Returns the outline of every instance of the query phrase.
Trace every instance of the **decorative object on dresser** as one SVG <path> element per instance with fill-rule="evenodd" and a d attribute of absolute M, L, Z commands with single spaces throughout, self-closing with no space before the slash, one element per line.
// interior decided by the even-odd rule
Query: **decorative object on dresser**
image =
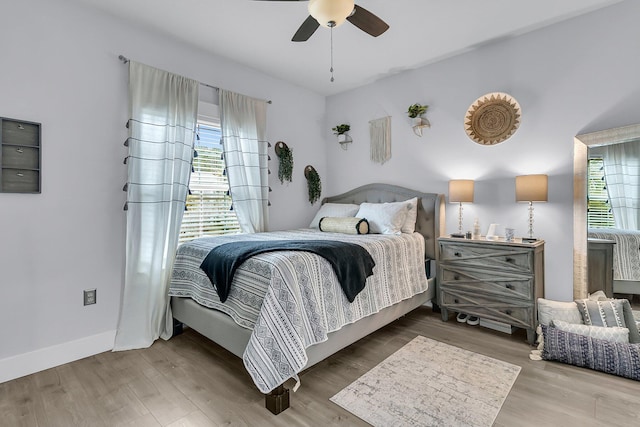
<path fill-rule="evenodd" d="M 470 139 L 479 144 L 484 145 L 495 145 L 500 143 L 511 137 L 519 127 L 521 118 L 521 111 L 520 106 L 514 98 L 505 93 L 496 92 L 485 94 L 472 103 L 465 116 L 464 122 L 465 130 Z"/>
<path fill-rule="evenodd" d="M 463 214 L 463 210 L 462 203 L 473 203 L 474 199 L 474 180 L 449 180 L 449 203 L 459 203 L 458 228 L 458 233 L 452 235 L 452 236 L 461 238 L 465 237 L 462 230 Z"/>
<path fill-rule="evenodd" d="M 528 238 L 523 238 L 524 241 L 532 242 L 537 240 L 533 235 L 533 202 L 546 202 L 548 199 L 548 176 L 540 173 L 535 175 L 524 175 L 516 177 L 516 202 L 529 202 L 529 221 Z"/>
<path fill-rule="evenodd" d="M 0 144 L 1 148 L 0 155 L 0 192 L 11 193 L 41 193 L 41 124 L 32 122 L 0 117 Z"/>
<path fill-rule="evenodd" d="M 450 310 L 526 329 L 528 342 L 534 345 L 537 320 L 536 299 L 544 297 L 544 240 L 528 243 L 517 240 L 513 242 L 478 240 L 464 240 L 446 237 L 438 238 L 440 254 L 440 262 L 438 267 L 437 294 L 443 321 L 448 320 Z"/>

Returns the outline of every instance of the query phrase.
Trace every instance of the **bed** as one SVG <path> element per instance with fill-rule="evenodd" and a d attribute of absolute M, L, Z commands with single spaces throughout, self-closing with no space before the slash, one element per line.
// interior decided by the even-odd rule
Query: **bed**
<path fill-rule="evenodd" d="M 375 235 L 358 236 L 301 229 L 278 232 L 196 239 L 180 246 L 173 271 L 170 292 L 174 320 L 183 323 L 244 360 L 244 364 L 259 390 L 266 394 L 266 408 L 277 414 L 289 406 L 289 391 L 282 385 L 288 378 L 295 378 L 299 387 L 298 373 L 418 307 L 435 298 L 435 279 L 431 265 L 438 261 L 437 238 L 444 233 L 444 207 L 442 194 L 425 193 L 387 184 L 369 184 L 337 196 L 325 198 L 322 203 L 359 204 L 364 203 L 400 202 L 417 197 L 417 214 L 414 233 L 397 236 Z M 210 247 L 239 238 L 270 239 L 273 234 L 277 239 L 290 238 L 337 239 L 355 243 L 366 248 L 377 262 L 373 275 L 367 279 L 367 285 L 350 305 L 339 301 L 345 297 L 330 282 L 330 268 L 324 259 L 314 254 L 288 251 L 263 253 L 250 258 L 238 269 L 227 302 L 221 304 L 209 280 L 198 267 Z M 384 288 L 385 275 L 394 273 L 397 287 Z M 382 248 L 389 245 L 397 255 L 389 256 Z"/>
<path fill-rule="evenodd" d="M 616 242 L 613 246 L 613 294 L 640 294 L 640 231 L 634 230 L 591 228 L 588 231 L 588 237 L 591 238 L 608 240 Z"/>

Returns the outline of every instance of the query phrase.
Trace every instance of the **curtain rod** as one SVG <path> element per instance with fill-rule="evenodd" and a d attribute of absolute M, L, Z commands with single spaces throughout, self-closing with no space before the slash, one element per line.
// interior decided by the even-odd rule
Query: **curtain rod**
<path fill-rule="evenodd" d="M 220 89 L 219 87 L 216 87 L 205 83 L 199 82 L 199 84 L 213 89 L 217 91 L 221 90 Z M 118 58 L 125 64 L 129 62 L 130 60 L 126 57 L 122 55 L 119 55 Z M 266 103 L 271 104 L 272 104 L 272 101 L 271 100 L 267 100 Z"/>

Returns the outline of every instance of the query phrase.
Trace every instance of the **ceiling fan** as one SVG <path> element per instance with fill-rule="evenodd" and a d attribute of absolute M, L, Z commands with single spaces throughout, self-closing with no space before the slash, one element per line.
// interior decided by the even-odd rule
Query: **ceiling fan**
<path fill-rule="evenodd" d="M 347 20 L 358 28 L 372 36 L 376 37 L 384 33 L 390 27 L 384 21 L 372 13 L 360 6 L 354 4 L 354 0 L 309 0 L 308 10 L 310 14 L 293 36 L 292 41 L 299 42 L 307 41 L 315 32 L 320 25 L 329 28 L 334 28 L 342 24 Z M 260 0 L 263 1 L 308 1 L 306 0 Z"/>

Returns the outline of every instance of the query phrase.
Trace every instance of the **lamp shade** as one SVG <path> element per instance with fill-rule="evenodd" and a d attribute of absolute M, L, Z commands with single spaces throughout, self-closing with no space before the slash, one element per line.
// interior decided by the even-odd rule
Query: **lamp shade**
<path fill-rule="evenodd" d="M 548 179 L 547 175 L 541 174 L 535 175 L 525 175 L 516 177 L 516 202 L 546 202 L 548 199 Z"/>
<path fill-rule="evenodd" d="M 454 203 L 464 202 L 468 202 L 472 203 L 474 200 L 474 180 L 449 180 L 449 202 Z"/>
<path fill-rule="evenodd" d="M 325 27 L 329 27 L 329 23 L 333 21 L 335 27 L 341 25 L 352 12 L 354 8 L 354 0 L 310 0 L 308 6 L 309 14 L 321 25 Z"/>

